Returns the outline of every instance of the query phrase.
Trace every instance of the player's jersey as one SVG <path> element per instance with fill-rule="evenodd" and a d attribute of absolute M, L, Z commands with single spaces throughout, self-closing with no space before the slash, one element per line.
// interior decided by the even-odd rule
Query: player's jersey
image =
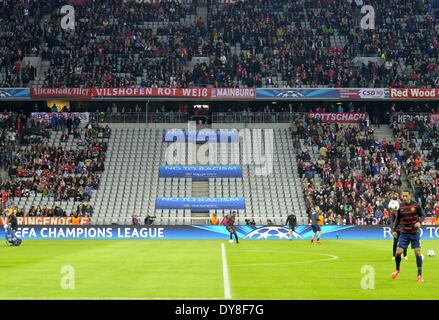
<path fill-rule="evenodd" d="M 394 226 L 394 230 L 398 232 L 402 231 L 401 230 L 401 224 L 395 225 L 397 214 L 396 212 L 392 212 L 391 210 L 390 214 L 390 218 L 391 224 L 392 225 Z"/>
<path fill-rule="evenodd" d="M 319 219 L 319 215 L 318 213 L 314 211 L 313 213 L 312 211 L 311 218 L 311 223 L 313 226 L 317 226 L 319 225 L 318 223 Z"/>
<path fill-rule="evenodd" d="M 421 208 L 416 202 L 412 201 L 408 204 L 403 203 L 397 213 L 396 218 L 394 222 L 393 229 L 395 231 L 400 231 L 403 233 L 415 233 L 418 231 L 415 225 L 417 222 L 421 222 L 423 217 L 423 213 Z"/>
<path fill-rule="evenodd" d="M 10 215 L 8 218 L 8 222 L 11 226 L 11 228 L 15 230 L 17 227 L 18 226 L 17 219 L 15 216 L 16 215 Z"/>
<path fill-rule="evenodd" d="M 229 229 L 229 227 L 233 227 L 235 223 L 235 218 L 236 217 L 232 216 L 228 218 L 226 222 L 226 225 Z"/>
<path fill-rule="evenodd" d="M 287 217 L 286 224 L 293 227 L 297 225 L 297 220 L 295 215 L 292 214 Z"/>

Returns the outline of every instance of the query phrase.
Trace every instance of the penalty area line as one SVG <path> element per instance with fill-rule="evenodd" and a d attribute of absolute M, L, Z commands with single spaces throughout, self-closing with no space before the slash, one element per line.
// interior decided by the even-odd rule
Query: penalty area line
<path fill-rule="evenodd" d="M 224 243 L 221 244 L 222 258 L 223 277 L 224 287 L 224 298 L 227 299 L 231 299 L 231 290 L 229 276 L 228 267 L 227 263 L 226 252 Z"/>

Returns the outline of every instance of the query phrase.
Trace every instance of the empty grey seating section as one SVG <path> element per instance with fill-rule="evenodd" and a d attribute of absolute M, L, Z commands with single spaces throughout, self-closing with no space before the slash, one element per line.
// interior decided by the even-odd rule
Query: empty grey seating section
<path fill-rule="evenodd" d="M 195 222 L 191 218 L 191 210 L 155 210 L 155 201 L 157 196 L 174 197 L 192 197 L 192 180 L 181 178 L 159 178 L 159 166 L 166 165 L 165 152 L 168 145 L 162 142 L 163 130 L 152 128 L 129 128 L 117 129 L 113 128 L 111 137 L 108 141 L 108 149 L 106 157 L 105 170 L 102 175 L 100 188 L 94 192 L 90 202 L 94 207 L 93 224 L 132 224 L 132 213 L 138 213 L 142 220 L 148 215 L 156 215 L 155 225 L 188 225 Z M 244 197 L 246 206 L 245 210 L 239 210 L 239 223 L 244 223 L 246 219 L 254 218 L 257 224 L 266 224 L 269 219 L 275 224 L 284 225 L 288 213 L 295 212 L 299 223 L 307 223 L 306 211 L 301 182 L 298 175 L 296 157 L 293 150 L 290 128 L 274 129 L 274 140 L 272 158 L 273 169 L 266 175 L 257 175 L 251 152 L 247 154 L 252 163 L 244 162 L 244 149 L 241 141 L 239 159 L 233 162 L 229 151 L 226 164 L 237 164 L 242 166 L 243 178 L 209 178 L 209 197 Z M 79 204 L 73 201 L 55 203 L 51 198 L 43 198 L 41 194 L 32 194 L 29 198 L 16 199 L 17 204 L 28 209 L 33 205 L 44 204 L 50 205 L 58 204 L 69 213 Z M 53 145 L 63 144 L 70 148 L 76 148 L 71 136 L 66 144 L 60 142 L 60 133 L 54 132 L 49 142 Z M 260 144 L 261 150 L 265 148 L 264 138 L 253 137 L 255 144 Z M 230 210 L 217 210 L 219 217 L 231 212 Z M 224 157 L 224 150 L 218 145 L 217 154 Z"/>

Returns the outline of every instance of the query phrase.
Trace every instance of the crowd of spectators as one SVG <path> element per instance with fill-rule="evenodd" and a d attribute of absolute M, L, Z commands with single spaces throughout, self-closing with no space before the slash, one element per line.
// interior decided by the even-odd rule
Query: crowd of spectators
<path fill-rule="evenodd" d="M 392 213 L 387 209 L 388 203 L 391 199 L 400 200 L 399 193 L 402 186 L 402 174 L 408 177 L 408 185 L 414 195 L 414 199 L 421 205 L 427 217 L 439 217 L 439 178 L 438 174 L 439 166 L 439 126 L 430 122 L 423 117 L 408 119 L 406 123 L 393 121 L 390 125 L 394 137 L 393 141 L 380 140 L 375 137 L 373 129 L 369 126 L 369 122 L 363 121 L 356 125 L 349 125 L 326 123 L 300 115 L 292 123 L 291 128 L 294 141 L 293 145 L 297 155 L 299 176 L 302 180 L 306 206 L 309 215 L 316 205 L 323 211 L 326 224 L 388 224 L 392 219 Z"/>
<path fill-rule="evenodd" d="M 70 217 L 74 216 L 83 217 L 87 217 L 91 218 L 93 216 L 94 212 L 93 206 L 90 204 L 79 204 L 69 215 L 64 209 L 59 206 L 52 207 L 48 207 L 44 205 L 33 206 L 27 211 L 21 208 L 16 208 L 12 207 L 8 210 L 14 210 L 15 215 L 18 217 Z"/>
<path fill-rule="evenodd" d="M 293 121 L 292 130 L 295 141 L 294 146 L 299 153 L 297 157 L 299 175 L 302 180 L 306 206 L 309 215 L 315 206 L 319 206 L 325 217 L 325 224 L 338 224 L 389 223 L 390 213 L 387 209 L 388 201 L 398 195 L 394 195 L 401 187 L 401 168 L 394 142 L 375 139 L 374 130 L 363 121 L 359 126 L 324 123 L 316 119 L 304 117 Z"/>
<path fill-rule="evenodd" d="M 439 130 L 439 126 L 420 120 L 414 119 L 403 123 L 399 123 L 395 122 L 391 124 L 391 127 L 400 147 L 400 151 L 402 158 L 402 162 L 403 166 L 406 171 L 415 195 L 416 199 L 422 206 L 426 215 L 439 217 Z"/>
<path fill-rule="evenodd" d="M 153 4 L 143 1 L 85 1 L 75 6 L 75 30 L 60 29 L 61 6 L 69 1 L 31 2 L 30 15 L 24 16 L 22 7 L 14 5 L 15 1 L 5 0 L 0 5 L 0 11 L 7 14 L 0 24 L 6 28 L 0 35 L 0 66 L 7 67 L 9 76 L 3 86 L 10 86 L 14 81 L 11 77 L 17 74 L 17 65 L 25 54 L 40 55 L 52 64 L 46 75 L 46 86 L 123 87 L 137 85 L 152 87 L 159 86 L 183 87 L 196 86 L 236 87 L 241 86 L 255 87 L 268 86 L 290 87 L 313 86 L 346 87 L 413 87 L 439 86 L 439 0 L 386 1 L 368 0 L 292 0 L 286 1 L 248 0 L 226 5 L 215 1 L 209 3 L 198 1 L 162 1 Z M 375 12 L 375 30 L 365 30 L 360 26 L 362 5 L 373 5 Z M 51 11 L 50 19 L 41 28 L 38 22 L 43 9 Z M 207 16 L 199 17 L 198 6 L 205 8 Z M 355 57 L 372 57 L 377 58 L 356 62 Z M 161 23 L 153 27 L 149 23 Z M 45 44 L 40 51 L 39 43 Z"/>
<path fill-rule="evenodd" d="M 57 115 L 47 122 L 33 119 L 22 114 L 10 113 L 4 113 L 0 119 L 1 164 L 3 169 L 8 171 L 9 179 L 0 182 L 0 191 L 7 193 L 11 200 L 22 197 L 28 197 L 32 194 L 40 194 L 44 198 L 50 198 L 54 201 L 66 201 L 71 200 L 83 203 L 89 202 L 94 192 L 100 185 L 100 175 L 105 169 L 105 156 L 108 146 L 105 139 L 111 137 L 111 129 L 90 123 L 83 127 L 78 119 L 72 118 L 63 119 Z M 46 208 L 46 210 L 35 208 L 28 213 L 29 215 L 58 216 L 59 208 Z M 52 131 L 60 130 L 62 134 L 59 145 L 53 145 L 48 143 Z M 82 205 L 78 208 L 82 216 L 89 214 L 92 207 Z M 71 142 L 70 146 L 66 145 L 69 140 Z"/>
<path fill-rule="evenodd" d="M 38 23 L 42 17 L 40 9 L 45 3 L 38 1 L 29 1 L 28 11 L 24 10 L 23 1 L 3 0 L 0 3 L 0 73 L 4 74 L 3 82 L 0 77 L 0 87 L 18 87 L 21 85 L 26 86 L 30 81 L 34 79 L 36 70 L 31 64 L 22 65 L 22 59 L 26 56 L 38 56 L 39 52 L 39 45 L 43 35 L 43 31 Z"/>

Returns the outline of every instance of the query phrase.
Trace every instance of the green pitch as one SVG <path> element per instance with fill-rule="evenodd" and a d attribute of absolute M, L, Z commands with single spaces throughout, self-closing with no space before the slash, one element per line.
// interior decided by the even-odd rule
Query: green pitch
<path fill-rule="evenodd" d="M 0 243 L 0 270 L 1 274 L 0 299 L 196 299 L 225 299 L 225 280 L 223 274 L 222 241 L 118 240 L 28 240 L 20 247 L 9 247 Z M 231 299 L 439 299 L 439 257 L 427 258 L 427 249 L 433 249 L 439 254 L 439 241 L 423 241 L 424 265 L 424 283 L 418 284 L 416 278 L 416 265 L 413 250 L 409 250 L 409 261 L 402 260 L 400 277 L 396 280 L 391 280 L 390 275 L 394 268 L 394 263 L 391 259 L 392 240 L 372 241 L 323 240 L 321 245 L 310 246 L 309 241 L 251 240 L 231 245 L 225 240 L 226 262 L 229 278 Z M 372 284 L 368 279 L 361 281 L 365 276 L 372 277 L 371 270 L 375 272 L 374 289 L 362 289 L 361 284 Z M 365 265 L 373 268 L 365 267 L 366 273 L 360 272 Z M 75 289 L 62 289 L 69 285 Z"/>

